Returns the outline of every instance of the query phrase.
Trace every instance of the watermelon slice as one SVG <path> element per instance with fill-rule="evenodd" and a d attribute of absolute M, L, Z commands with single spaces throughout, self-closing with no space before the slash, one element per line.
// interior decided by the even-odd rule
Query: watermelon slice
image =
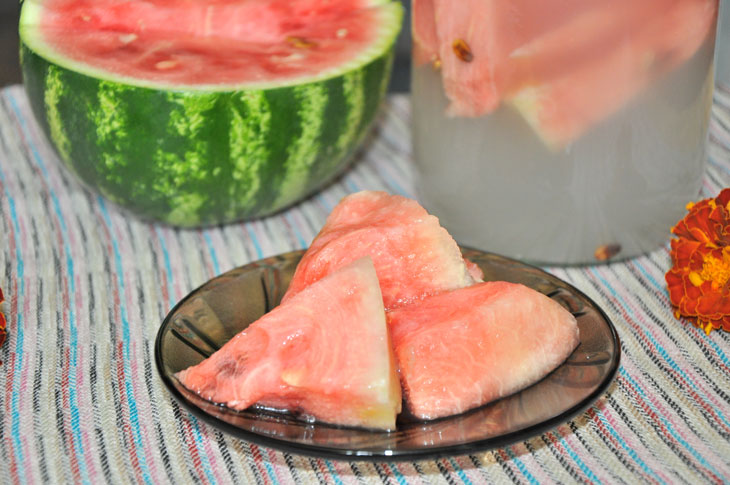
<path fill-rule="evenodd" d="M 440 226 L 436 217 L 429 214 L 414 200 L 381 192 L 363 191 L 346 197 L 334 208 L 297 267 L 288 289 L 281 301 L 285 302 L 313 283 L 341 267 L 361 257 L 369 256 L 373 259 L 380 284 L 386 309 L 393 308 L 441 291 L 467 286 L 474 283 L 475 279 L 471 275 L 456 243 L 444 228 Z M 472 268 L 474 275 L 479 276 L 480 270 Z"/>
<path fill-rule="evenodd" d="M 362 258 L 308 287 L 249 326 L 203 362 L 178 373 L 177 377 L 183 385 L 207 399 L 241 410 L 254 404 L 301 413 L 323 422 L 349 426 L 394 430 L 396 415 L 401 411 L 401 394 L 387 329 L 381 295 L 372 261 L 368 258 Z"/>
<path fill-rule="evenodd" d="M 686 0 L 672 1 L 664 0 L 631 5 L 625 15 L 614 15 L 613 19 L 617 25 L 628 25 L 631 11 L 644 11 L 648 5 L 654 5 L 654 11 L 663 12 L 658 15 L 646 15 L 641 22 L 642 28 L 630 29 L 631 34 L 620 37 L 599 56 L 595 56 L 575 68 L 551 79 L 545 79 L 524 87 L 511 96 L 511 102 L 545 143 L 554 149 L 559 149 L 581 136 L 588 129 L 619 110 L 632 98 L 662 77 L 687 61 L 706 41 L 716 22 L 717 4 L 716 0 Z M 587 28 L 586 32 L 598 30 Z"/>
<path fill-rule="evenodd" d="M 559 304 L 541 293 L 521 285 L 504 282 L 486 282 L 429 297 L 415 304 L 388 311 L 387 316 L 408 410 L 419 419 L 432 419 L 461 413 L 518 391 L 540 380 L 562 363 L 580 342 L 576 319 Z"/>
<path fill-rule="evenodd" d="M 500 100 L 495 78 L 495 67 L 501 54 L 500 49 L 504 49 L 500 44 L 494 41 L 499 26 L 495 12 L 499 5 L 499 0 L 461 0 L 455 8 L 454 3 L 444 0 L 434 0 L 434 13 L 436 30 L 439 46 L 437 51 L 442 71 L 443 86 L 450 103 L 447 109 L 447 114 L 453 116 L 467 116 L 474 117 L 493 111 L 499 104 Z M 454 47 L 461 41 L 462 49 L 458 54 Z"/>
<path fill-rule="evenodd" d="M 446 114 L 453 116 L 477 117 L 489 114 L 506 100 L 512 103 L 550 147 L 562 147 L 625 105 L 633 96 L 692 56 L 706 40 L 716 18 L 717 0 L 558 0 L 539 2 L 524 0 L 502 2 L 495 0 L 467 0 L 457 4 L 443 0 L 433 0 L 433 6 L 427 2 L 413 4 L 424 11 L 414 13 L 414 38 L 423 53 L 416 60 L 416 65 L 430 56 L 439 58 L 444 91 L 450 102 Z M 429 33 L 435 30 L 436 39 Z"/>
<path fill-rule="evenodd" d="M 412 32 L 412 55 L 414 62 L 417 66 L 436 61 L 438 57 L 438 40 L 435 23 L 434 0 L 412 0 L 412 4 L 411 8 L 412 12 L 411 22 Z"/>
<path fill-rule="evenodd" d="M 444 89 L 450 103 L 446 113 L 452 116 L 464 116 L 475 117 L 489 113 L 499 106 L 503 92 L 513 80 L 510 56 L 523 45 L 563 24 L 572 16 L 594 6 L 604 0 L 569 0 L 537 2 L 530 0 L 519 0 L 508 2 L 496 0 L 465 0 L 456 4 L 446 0 L 433 0 L 433 21 L 421 20 L 414 28 L 414 37 L 430 39 L 426 32 L 435 27 L 437 41 L 436 52 L 441 67 Z M 414 19 L 428 19 L 431 15 L 427 8 L 421 13 L 414 13 Z M 562 55 L 567 46 L 562 45 L 558 54 Z M 428 43 L 429 49 L 434 50 L 433 43 Z M 413 8 L 421 8 L 418 3 Z"/>
<path fill-rule="evenodd" d="M 633 0 L 596 1 L 591 8 L 578 9 L 570 15 L 559 25 L 540 35 L 529 40 L 510 52 L 503 68 L 501 95 L 508 98 L 525 86 L 544 84 L 600 57 L 614 46 L 626 42 L 659 12 L 667 7 L 667 0 L 646 0 L 637 3 Z"/>
<path fill-rule="evenodd" d="M 366 135 L 386 90 L 403 9 L 399 2 L 383 0 L 25 0 L 22 7 L 19 29 L 25 87 L 35 116 L 63 162 L 91 188 L 138 215 L 180 226 L 209 225 L 268 215 L 314 192 L 340 172 Z"/>

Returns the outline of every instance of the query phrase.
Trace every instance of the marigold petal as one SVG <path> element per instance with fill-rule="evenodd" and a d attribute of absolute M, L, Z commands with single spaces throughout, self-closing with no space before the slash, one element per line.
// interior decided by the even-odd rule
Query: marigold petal
<path fill-rule="evenodd" d="M 724 315 L 723 318 L 713 321 L 713 328 L 718 329 L 722 329 L 722 330 L 730 332 L 730 315 Z"/>
<path fill-rule="evenodd" d="M 673 239 L 671 242 L 671 254 L 674 268 L 689 268 L 693 256 L 697 251 L 702 251 L 705 246 L 701 243 L 696 241 L 685 239 Z"/>
<path fill-rule="evenodd" d="M 721 246 L 730 244 L 730 189 L 727 188 L 722 190 L 714 200 L 715 204 L 715 207 L 710 215 L 710 219 L 714 222 L 716 229 L 716 233 L 718 237 L 717 245 Z"/>
<path fill-rule="evenodd" d="M 697 319 L 696 322 L 691 322 L 696 326 L 702 328 L 706 334 L 710 334 L 712 330 L 721 330 L 730 331 L 730 319 L 727 315 L 723 317 L 716 319 Z"/>
<path fill-rule="evenodd" d="M 683 280 L 680 272 L 673 269 L 665 274 L 665 278 L 670 299 L 671 304 L 677 307 L 685 294 Z"/>
<path fill-rule="evenodd" d="M 697 300 L 703 296 L 707 291 L 704 285 L 710 285 L 710 283 L 706 283 L 700 286 L 696 286 L 690 281 L 688 276 L 684 275 L 683 280 L 684 290 L 686 298 L 692 300 Z"/>
<path fill-rule="evenodd" d="M 716 204 L 725 207 L 729 207 L 730 201 L 730 188 L 724 188 L 715 198 L 715 200 Z"/>
<path fill-rule="evenodd" d="M 693 270 L 701 271 L 708 257 L 712 257 L 718 259 L 718 253 L 719 255 L 719 259 L 722 259 L 722 251 L 697 242 L 697 246 L 691 246 L 692 252 L 689 257 L 689 261 L 687 267 Z"/>
<path fill-rule="evenodd" d="M 694 299 L 685 297 L 679 302 L 678 308 L 681 314 L 685 316 L 698 316 L 697 307 L 699 303 L 697 299 Z"/>
<path fill-rule="evenodd" d="M 730 245 L 730 189 L 724 189 L 714 198 L 705 199 L 695 203 L 689 203 L 687 206 L 688 214 L 672 228 L 672 233 L 680 238 L 692 240 L 717 247 Z"/>
<path fill-rule="evenodd" d="M 723 297 L 718 293 L 710 293 L 705 295 L 697 300 L 696 313 L 701 316 L 709 318 L 713 317 L 717 318 L 722 314 L 721 310 Z"/>
<path fill-rule="evenodd" d="M 714 207 L 711 206 L 709 201 L 702 201 L 691 208 L 689 213 L 672 228 L 672 232 L 679 237 L 705 243 L 712 243 L 718 238 L 717 230 L 714 222 L 709 219 Z"/>

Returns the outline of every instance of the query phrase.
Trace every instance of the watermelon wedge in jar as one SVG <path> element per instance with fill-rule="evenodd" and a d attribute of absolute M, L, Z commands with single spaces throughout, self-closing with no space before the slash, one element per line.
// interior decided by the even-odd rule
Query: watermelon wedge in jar
<path fill-rule="evenodd" d="M 413 139 L 420 197 L 424 204 L 461 243 L 545 264 L 588 263 L 637 255 L 657 247 L 667 239 L 667 230 L 681 215 L 685 202 L 697 197 L 705 162 L 704 152 L 712 88 L 711 71 L 718 0 L 561 0 L 501 2 L 494 0 L 469 0 L 455 4 L 444 0 L 414 1 Z M 475 210 L 481 222 L 474 223 Z"/>
<path fill-rule="evenodd" d="M 548 79 L 533 81 L 513 89 L 508 98 L 546 144 L 555 147 L 565 146 L 596 124 L 622 107 L 625 103 L 661 77 L 686 61 L 699 49 L 716 19 L 709 3 L 687 0 L 671 3 L 648 0 L 637 4 L 631 1 L 623 12 L 614 12 L 615 30 L 631 31 L 631 21 L 640 26 L 633 34 L 630 41 L 618 42 L 600 56 L 585 59 L 581 66 L 566 73 L 555 75 Z M 649 7 L 653 4 L 653 11 L 661 7 L 666 9 L 661 16 L 646 16 L 640 19 L 630 15 L 633 10 L 640 9 L 651 13 Z M 606 19 L 597 11 L 590 20 L 601 22 Z M 551 43 L 561 42 L 559 38 L 550 38 Z M 591 21 L 586 27 L 593 30 Z M 561 31 L 561 35 L 570 35 Z"/>
<path fill-rule="evenodd" d="M 386 89 L 393 58 L 393 45 L 401 26 L 402 6 L 390 0 L 143 0 L 28 0 L 23 2 L 20 21 L 21 57 L 26 88 L 33 111 L 62 161 L 87 185 L 140 216 L 182 226 L 209 225 L 271 214 L 312 193 L 342 170 L 370 127 Z"/>

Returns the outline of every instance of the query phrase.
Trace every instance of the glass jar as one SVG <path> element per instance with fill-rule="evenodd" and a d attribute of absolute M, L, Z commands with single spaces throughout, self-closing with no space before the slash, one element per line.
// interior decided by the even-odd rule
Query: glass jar
<path fill-rule="evenodd" d="M 580 264 L 634 256 L 656 248 L 668 239 L 670 227 L 683 215 L 686 203 L 698 197 L 706 160 L 705 149 L 713 86 L 713 59 L 718 0 L 513 0 L 506 2 L 498 0 L 413 0 L 413 63 L 412 82 L 414 155 L 417 167 L 419 198 L 461 244 L 541 264 Z"/>
<path fill-rule="evenodd" d="M 720 19 L 718 27 L 719 32 L 716 44 L 716 60 L 717 64 L 716 69 L 716 86 L 721 88 L 723 91 L 730 92 L 730 5 L 727 0 L 722 0 L 720 8 Z"/>

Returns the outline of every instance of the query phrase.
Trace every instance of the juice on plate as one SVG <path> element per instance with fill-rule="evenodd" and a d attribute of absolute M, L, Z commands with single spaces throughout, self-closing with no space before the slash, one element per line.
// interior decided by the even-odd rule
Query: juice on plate
<path fill-rule="evenodd" d="M 698 197 L 705 161 L 705 145 L 713 85 L 712 68 L 718 0 L 516 0 L 505 2 L 498 0 L 413 0 L 413 98 L 414 154 L 418 170 L 420 199 L 460 243 L 543 264 L 575 264 L 633 256 L 657 247 L 669 237 L 669 228 L 681 217 L 686 203 Z"/>

